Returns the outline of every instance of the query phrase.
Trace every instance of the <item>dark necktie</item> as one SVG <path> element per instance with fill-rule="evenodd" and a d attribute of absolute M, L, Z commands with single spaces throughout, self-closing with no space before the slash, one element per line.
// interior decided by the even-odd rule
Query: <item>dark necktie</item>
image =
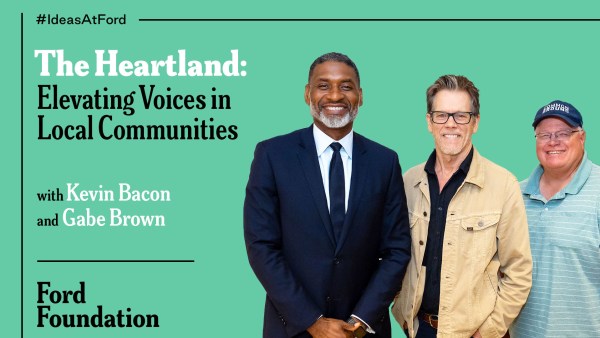
<path fill-rule="evenodd" d="M 340 238 L 345 216 L 345 189 L 344 170 L 340 152 L 342 145 L 337 142 L 333 142 L 330 146 L 333 150 L 329 171 L 329 187 L 330 209 L 330 216 L 336 241 Z"/>

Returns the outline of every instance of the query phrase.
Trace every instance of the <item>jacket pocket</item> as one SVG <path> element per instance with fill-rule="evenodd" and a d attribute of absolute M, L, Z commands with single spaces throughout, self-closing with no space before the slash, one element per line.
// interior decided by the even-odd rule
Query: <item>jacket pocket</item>
<path fill-rule="evenodd" d="M 464 253 L 468 256 L 480 258 L 487 257 L 491 258 L 497 249 L 496 238 L 497 228 L 501 215 L 500 213 L 484 213 L 484 214 L 468 216 L 460 219 L 460 241 Z"/>
<path fill-rule="evenodd" d="M 498 274 L 493 274 L 489 272 L 486 269 L 486 276 L 492 291 L 496 296 L 498 293 Z"/>
<path fill-rule="evenodd" d="M 417 267 L 420 267 L 422 263 L 424 255 L 427 238 L 427 232 L 429 221 L 429 219 L 424 217 L 420 214 L 410 211 L 409 214 L 409 220 L 411 237 L 412 247 L 411 245 L 412 255 L 412 260 L 414 260 Z"/>
<path fill-rule="evenodd" d="M 413 211 L 409 211 L 409 217 L 410 227 L 411 229 L 421 220 L 427 223 L 428 225 L 429 220 L 430 219 L 423 216 L 423 215 Z"/>

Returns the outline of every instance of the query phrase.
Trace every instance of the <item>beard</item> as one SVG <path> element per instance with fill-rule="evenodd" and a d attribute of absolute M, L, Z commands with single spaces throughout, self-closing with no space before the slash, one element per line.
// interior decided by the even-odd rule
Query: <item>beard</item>
<path fill-rule="evenodd" d="M 460 145 L 452 145 L 440 144 L 440 150 L 443 154 L 451 156 L 455 156 L 461 153 L 462 149 Z"/>
<path fill-rule="evenodd" d="M 345 114 L 341 116 L 328 116 L 322 112 L 322 108 L 310 102 L 310 111 L 312 116 L 316 119 L 324 124 L 327 128 L 337 129 L 342 128 L 346 126 L 355 119 L 358 113 L 358 106 L 350 106 L 349 111 Z"/>
<path fill-rule="evenodd" d="M 471 149 L 472 145 L 471 139 L 472 135 L 471 133 L 462 133 L 460 137 L 456 140 L 449 140 L 445 139 L 443 135 L 437 135 L 434 139 L 435 146 L 442 154 L 450 156 L 456 156 L 466 151 L 467 152 Z"/>

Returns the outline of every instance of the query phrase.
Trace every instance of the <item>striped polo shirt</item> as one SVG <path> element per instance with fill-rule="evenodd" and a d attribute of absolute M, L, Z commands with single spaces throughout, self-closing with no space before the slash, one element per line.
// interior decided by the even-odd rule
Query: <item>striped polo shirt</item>
<path fill-rule="evenodd" d="M 510 334 L 514 338 L 591 337 L 600 338 L 600 167 L 589 161 L 586 152 L 580 166 L 569 184 L 548 201 L 540 192 L 539 181 L 544 169 L 539 165 L 527 180 L 520 182 L 527 212 L 533 261 L 533 282 L 531 292 L 525 305 L 511 328 Z"/>

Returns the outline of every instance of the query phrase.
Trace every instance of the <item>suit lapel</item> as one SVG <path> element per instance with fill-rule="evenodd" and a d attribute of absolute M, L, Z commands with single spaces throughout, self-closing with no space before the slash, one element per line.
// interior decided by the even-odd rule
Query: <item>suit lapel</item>
<path fill-rule="evenodd" d="M 368 175 L 367 170 L 368 162 L 365 158 L 367 150 L 362 136 L 354 133 L 353 143 L 352 166 L 352 172 L 348 204 L 348 208 L 344 219 L 344 223 L 340 237 L 340 240 L 336 248 L 336 255 L 340 251 L 351 229 L 352 221 L 359 203 L 359 199 L 364 189 L 366 179 Z"/>
<path fill-rule="evenodd" d="M 335 239 L 329 213 L 322 179 L 317 156 L 316 153 L 316 145 L 315 145 L 312 126 L 302 131 L 298 151 L 298 157 L 310 190 L 313 197 L 313 201 L 317 209 L 332 245 L 335 246 Z"/>

